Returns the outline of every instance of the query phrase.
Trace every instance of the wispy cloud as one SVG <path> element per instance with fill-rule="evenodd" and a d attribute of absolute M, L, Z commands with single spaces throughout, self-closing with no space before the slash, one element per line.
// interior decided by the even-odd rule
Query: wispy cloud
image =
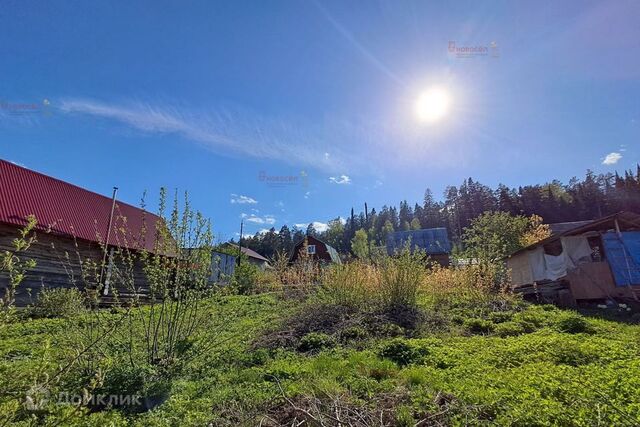
<path fill-rule="evenodd" d="M 602 164 L 607 165 L 613 165 L 617 163 L 623 156 L 618 152 L 611 152 L 606 156 L 602 162 Z"/>
<path fill-rule="evenodd" d="M 351 180 L 349 176 L 343 174 L 343 175 L 333 177 L 329 177 L 329 181 L 332 183 L 342 185 L 347 185 L 351 183 Z"/>
<path fill-rule="evenodd" d="M 233 194 L 232 192 L 230 202 L 233 204 L 258 204 L 257 200 L 254 199 L 248 196 Z"/>
<path fill-rule="evenodd" d="M 346 175 L 339 175 L 346 171 L 363 175 L 393 168 L 405 170 L 410 167 L 423 168 L 427 165 L 443 169 L 473 157 L 470 148 L 475 141 L 462 139 L 455 148 L 450 146 L 445 150 L 440 146 L 445 137 L 430 136 L 428 143 L 424 143 L 424 130 L 408 118 L 389 117 L 386 121 L 379 118 L 371 119 L 361 116 L 329 116 L 320 121 L 308 119 L 293 113 L 277 116 L 268 116 L 248 109 L 213 106 L 203 110 L 197 110 L 186 105 L 177 103 L 138 101 L 107 102 L 86 98 L 68 98 L 55 103 L 55 112 L 72 116 L 90 116 L 135 130 L 145 135 L 173 136 L 198 145 L 218 155 L 229 157 L 280 161 L 301 169 L 315 169 L 329 174 L 337 184 L 348 184 L 352 180 Z M 411 150 L 413 156 L 396 156 L 400 141 L 405 150 Z"/>
<path fill-rule="evenodd" d="M 63 113 L 88 115 L 118 122 L 143 132 L 158 134 L 173 134 L 197 143 L 213 151 L 227 155 L 246 156 L 263 159 L 280 160 L 291 164 L 310 166 L 332 172 L 344 167 L 341 160 L 349 157 L 340 155 L 326 156 L 327 148 L 331 147 L 334 154 L 338 151 L 329 140 L 306 127 L 299 127 L 292 125 L 295 121 L 287 121 L 262 117 L 253 112 L 225 109 L 205 113 L 195 112 L 190 109 L 176 106 L 156 105 L 140 102 L 132 102 L 120 104 L 109 103 L 88 99 L 67 99 L 60 102 L 58 107 Z"/>

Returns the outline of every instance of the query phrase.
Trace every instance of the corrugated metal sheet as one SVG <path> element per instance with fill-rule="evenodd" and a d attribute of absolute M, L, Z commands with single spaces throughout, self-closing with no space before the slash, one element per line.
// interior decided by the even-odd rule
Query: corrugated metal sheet
<path fill-rule="evenodd" d="M 564 233 L 572 229 L 586 225 L 593 221 L 589 220 L 586 220 L 584 221 L 565 222 L 549 224 L 549 228 L 552 235 L 556 235 Z"/>
<path fill-rule="evenodd" d="M 423 250 L 429 255 L 441 254 L 447 254 L 451 252 L 452 246 L 448 238 L 448 234 L 446 228 L 433 228 L 407 231 L 400 231 L 392 233 L 387 239 L 386 245 L 388 254 L 393 254 L 395 251 L 400 250 L 410 241 L 412 251 L 416 247 Z"/>
<path fill-rule="evenodd" d="M 105 239 L 111 210 L 112 199 L 65 182 L 0 159 L 0 222 L 21 226 L 25 225 L 27 216 L 33 214 L 38 219 L 38 229 L 45 230 L 89 241 L 98 242 Z M 109 244 L 134 249 L 145 248 L 153 250 L 153 238 L 158 217 L 133 206 L 117 201 Z M 146 226 L 148 238 L 142 239 L 143 224 Z"/>

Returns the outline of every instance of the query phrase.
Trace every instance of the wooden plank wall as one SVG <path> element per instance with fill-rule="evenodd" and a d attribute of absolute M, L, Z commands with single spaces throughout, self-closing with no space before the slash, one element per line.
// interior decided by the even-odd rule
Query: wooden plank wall
<path fill-rule="evenodd" d="M 36 261 L 36 267 L 27 273 L 26 277 L 17 290 L 16 301 L 16 306 L 25 306 L 36 301 L 37 294 L 42 287 L 50 288 L 61 287 L 84 289 L 80 265 L 80 260 L 93 260 L 99 265 L 102 260 L 103 253 L 99 244 L 55 235 L 44 232 L 36 231 L 37 240 L 23 256 Z M 122 278 L 133 278 L 135 289 L 144 296 L 148 288 L 141 263 L 138 259 L 134 260 L 133 267 L 129 268 L 121 262 L 121 257 L 116 256 L 110 296 L 115 288 L 123 296 L 130 296 L 132 287 L 130 284 L 124 284 Z M 0 223 L 0 251 L 13 250 L 12 242 L 19 234 L 20 227 Z M 7 273 L 0 273 L 0 294 L 4 295 L 4 290 L 9 282 Z"/>

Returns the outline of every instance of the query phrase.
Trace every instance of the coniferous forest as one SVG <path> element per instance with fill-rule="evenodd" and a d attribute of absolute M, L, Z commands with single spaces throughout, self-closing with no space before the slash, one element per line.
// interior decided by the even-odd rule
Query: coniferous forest
<path fill-rule="evenodd" d="M 294 244 L 308 234 L 321 238 L 334 247 L 341 253 L 348 253 L 351 249 L 351 241 L 358 229 L 367 229 L 369 239 L 376 245 L 383 245 L 387 235 L 392 231 L 440 227 L 446 227 L 450 237 L 455 244 L 459 244 L 464 229 L 478 216 L 487 211 L 503 211 L 515 215 L 540 215 L 546 223 L 553 223 L 594 219 L 623 210 L 640 212 L 640 165 L 635 171 L 629 170 L 619 173 L 596 174 L 589 169 L 582 179 L 575 177 L 565 183 L 555 180 L 542 184 L 521 186 L 512 188 L 501 184 L 495 189 L 469 178 L 460 184 L 446 187 L 442 199 L 438 200 L 430 188 L 426 188 L 422 202 L 414 203 L 403 200 L 397 205 L 385 205 L 378 208 L 369 206 L 353 207 L 346 220 L 338 217 L 329 221 L 327 230 L 322 232 L 316 231 L 311 223 L 306 229 L 283 225 L 279 231 L 274 228 L 265 233 L 242 239 L 243 246 L 248 247 L 268 257 L 273 257 L 279 252 L 290 252 Z"/>

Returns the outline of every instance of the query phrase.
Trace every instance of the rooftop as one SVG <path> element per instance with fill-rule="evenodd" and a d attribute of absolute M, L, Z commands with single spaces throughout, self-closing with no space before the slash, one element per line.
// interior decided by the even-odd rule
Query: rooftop
<path fill-rule="evenodd" d="M 93 242 L 105 242 L 109 220 L 111 215 L 112 199 L 60 180 L 0 159 L 0 222 L 18 226 L 25 226 L 28 215 L 34 215 L 38 222 L 36 229 Z M 154 239 L 145 239 L 143 229 L 153 230 L 160 217 L 133 206 L 117 200 L 108 243 L 114 246 L 153 250 Z"/>

